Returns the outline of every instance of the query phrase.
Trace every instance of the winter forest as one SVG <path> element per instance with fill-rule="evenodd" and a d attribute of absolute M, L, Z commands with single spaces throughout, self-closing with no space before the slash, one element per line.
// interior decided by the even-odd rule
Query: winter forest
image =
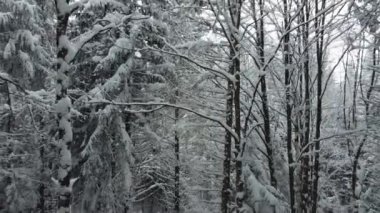
<path fill-rule="evenodd" d="M 0 0 L 0 213 L 165 213 L 380 213 L 380 0 Z"/>

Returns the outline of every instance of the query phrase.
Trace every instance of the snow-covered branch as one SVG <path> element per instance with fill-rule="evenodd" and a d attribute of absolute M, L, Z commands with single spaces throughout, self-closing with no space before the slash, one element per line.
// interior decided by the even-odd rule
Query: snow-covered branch
<path fill-rule="evenodd" d="M 75 59 L 75 57 L 84 45 L 87 43 L 97 35 L 104 32 L 116 27 L 116 25 L 112 23 L 109 24 L 105 26 L 98 25 L 98 24 L 94 26 L 92 30 L 89 31 L 84 33 L 77 37 L 71 40 L 71 43 L 68 54 L 66 56 L 65 60 L 68 62 L 70 62 Z"/>
<path fill-rule="evenodd" d="M 5 81 L 14 85 L 24 93 L 27 94 L 29 94 L 27 90 L 19 84 L 13 80 L 11 78 L 8 74 L 0 72 L 0 80 L 1 80 Z"/>
<path fill-rule="evenodd" d="M 237 140 L 239 140 L 238 136 L 232 128 L 228 126 L 225 122 L 218 118 L 201 113 L 189 108 L 184 106 L 167 103 L 152 102 L 140 103 L 135 102 L 127 103 L 116 102 L 112 101 L 102 100 L 91 100 L 93 101 L 89 101 L 89 103 L 96 104 L 108 104 L 120 106 L 163 106 L 168 107 L 181 109 L 190 112 L 203 118 L 217 123 L 226 130 Z"/>
<path fill-rule="evenodd" d="M 360 129 L 358 130 L 347 131 L 339 133 L 338 133 L 321 138 L 312 140 L 309 144 L 306 144 L 300 152 L 297 158 L 296 162 L 298 162 L 302 157 L 305 153 L 305 151 L 309 149 L 309 147 L 318 141 L 321 141 L 326 140 L 337 137 L 343 137 L 345 136 L 354 134 L 364 132 L 369 130 L 365 129 Z"/>
<path fill-rule="evenodd" d="M 236 78 L 232 75 L 224 71 L 218 70 L 212 68 L 202 64 L 190 58 L 189 57 L 177 52 L 176 53 L 167 51 L 164 50 L 151 47 L 148 47 L 148 49 L 155 51 L 156 51 L 170 55 L 175 56 L 177 56 L 184 59 L 189 62 L 205 70 L 207 70 L 219 76 L 229 80 L 233 82 L 236 82 Z"/>

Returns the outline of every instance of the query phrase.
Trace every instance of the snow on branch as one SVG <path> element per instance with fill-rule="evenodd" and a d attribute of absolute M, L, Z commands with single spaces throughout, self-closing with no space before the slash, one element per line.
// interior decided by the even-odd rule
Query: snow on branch
<path fill-rule="evenodd" d="M 107 5 L 109 5 L 115 8 L 118 8 L 123 9 L 127 7 L 123 4 L 117 1 L 113 0 L 84 0 L 87 2 L 84 5 L 84 9 L 85 11 L 93 7 L 101 7 Z"/>
<path fill-rule="evenodd" d="M 190 112 L 203 118 L 217 123 L 226 130 L 233 136 L 235 140 L 239 141 L 239 138 L 235 131 L 223 121 L 221 119 L 201 113 L 189 108 L 184 106 L 167 103 L 152 102 L 140 103 L 136 102 L 126 103 L 118 102 L 103 100 L 93 100 L 88 102 L 91 104 L 108 104 L 120 106 L 161 106 L 181 109 Z"/>
<path fill-rule="evenodd" d="M 227 72 L 221 70 L 217 70 L 207 66 L 201 64 L 190 58 L 186 56 L 181 54 L 177 49 L 167 42 L 165 38 L 161 37 L 161 38 L 169 48 L 176 52 L 174 53 L 169 52 L 162 50 L 158 50 L 160 51 L 171 55 L 175 55 L 180 57 L 196 65 L 201 68 L 212 72 L 218 75 L 222 76 L 230 81 L 235 82 L 236 82 L 236 78 L 232 75 Z M 156 49 L 151 48 L 151 49 L 156 50 Z"/>
<path fill-rule="evenodd" d="M 98 99 L 102 99 L 109 94 L 114 92 L 119 89 L 123 82 L 123 81 L 127 75 L 128 76 L 130 71 L 133 66 L 133 61 L 134 63 L 133 57 L 129 57 L 126 62 L 120 65 L 114 75 L 106 81 L 103 85 L 94 88 L 87 94 L 92 97 Z M 109 55 L 115 55 L 114 51 L 110 50 Z M 109 60 L 107 60 L 101 63 L 105 63 Z"/>
<path fill-rule="evenodd" d="M 14 85 L 24 93 L 27 94 L 29 94 L 28 91 L 27 91 L 19 84 L 13 80 L 11 78 L 7 73 L 0 72 L 0 80 L 1 80 L 5 81 Z"/>
<path fill-rule="evenodd" d="M 105 26 L 98 25 L 98 24 L 94 26 L 92 30 L 89 31 L 84 33 L 77 37 L 71 40 L 71 44 L 70 44 L 66 46 L 70 47 L 72 48 L 67 48 L 69 51 L 65 58 L 66 63 L 67 62 L 71 62 L 75 57 L 81 48 L 92 39 L 97 35 L 103 32 L 111 29 L 117 26 L 114 25 L 116 24 L 111 23 Z M 63 44 L 65 44 L 64 41 Z M 63 37 L 65 36 L 60 36 Z"/>
<path fill-rule="evenodd" d="M 129 72 L 133 66 L 133 57 L 130 57 L 127 61 L 127 62 L 119 66 L 119 67 L 114 75 L 109 79 L 106 82 L 102 87 L 103 91 L 104 91 L 107 93 L 110 91 L 120 87 L 121 82 L 123 77 L 129 75 Z"/>
<path fill-rule="evenodd" d="M 16 46 L 15 41 L 14 39 L 10 39 L 6 45 L 3 51 L 3 58 L 5 59 L 9 59 L 16 51 Z"/>
<path fill-rule="evenodd" d="M 66 1 L 68 0 L 56 0 L 57 9 L 58 11 L 58 15 L 72 14 L 74 12 L 80 8 L 86 6 L 90 0 L 79 0 L 74 2 L 70 4 Z"/>
<path fill-rule="evenodd" d="M 72 61 L 75 57 L 81 48 L 92 39 L 99 34 L 120 26 L 124 24 L 125 21 L 130 20 L 136 20 L 148 18 L 144 16 L 139 17 L 141 16 L 131 15 L 125 16 L 121 19 L 117 15 L 113 14 L 112 16 L 106 16 L 105 19 L 99 20 L 97 20 L 97 23 L 103 22 L 107 22 L 108 24 L 104 26 L 103 26 L 99 24 L 95 24 L 93 28 L 89 31 L 82 34 L 74 38 L 69 42 L 68 41 L 64 42 L 63 43 L 69 51 L 65 59 L 68 63 Z M 125 42 L 123 43 L 122 39 L 120 39 L 116 42 L 115 46 L 122 46 L 123 50 L 125 48 L 130 48 L 131 50 L 130 42 L 126 47 Z"/>
<path fill-rule="evenodd" d="M 299 154 L 299 156 L 297 158 L 296 162 L 300 160 L 303 155 L 304 155 L 306 150 L 312 145 L 316 142 L 326 140 L 337 137 L 342 137 L 354 134 L 363 132 L 367 132 L 369 130 L 367 129 L 358 129 L 356 130 L 346 131 L 338 133 L 321 138 L 312 140 L 312 141 L 305 145 L 304 147 Z"/>
<path fill-rule="evenodd" d="M 233 82 L 236 82 L 236 78 L 232 75 L 224 71 L 218 70 L 212 68 L 199 63 L 189 57 L 177 52 L 171 52 L 156 48 L 150 47 L 147 48 L 154 51 L 156 51 L 170 55 L 175 56 L 177 56 L 184 59 L 189 62 L 205 70 L 207 70 L 219 76 L 229 80 Z"/>
<path fill-rule="evenodd" d="M 82 7 L 87 3 L 88 3 L 89 0 L 79 0 L 81 1 L 77 1 L 69 5 L 69 9 L 70 13 L 72 13 Z"/>
<path fill-rule="evenodd" d="M 13 14 L 10 12 L 0 12 L 0 26 L 3 26 L 9 24 L 13 18 Z"/>
<path fill-rule="evenodd" d="M 34 77 L 35 72 L 32 61 L 30 57 L 27 53 L 20 50 L 19 49 L 18 53 L 20 60 L 20 61 L 23 66 L 24 70 L 28 73 L 30 77 Z"/>
<path fill-rule="evenodd" d="M 105 123 L 105 117 L 108 116 L 108 115 L 103 112 L 100 115 L 98 124 L 96 128 L 89 138 L 87 144 L 86 144 L 84 140 L 83 143 L 82 142 L 81 147 L 85 147 L 84 148 L 81 153 L 81 156 L 84 157 L 90 154 L 93 150 L 93 145 L 98 138 L 104 128 L 103 123 Z M 103 110 L 106 112 L 107 112 L 107 110 Z"/>
<path fill-rule="evenodd" d="M 56 5 L 58 14 L 58 16 L 61 16 L 66 14 L 70 12 L 70 9 L 69 4 L 67 0 L 54 0 L 56 1 Z"/>
<path fill-rule="evenodd" d="M 246 186 L 248 193 L 248 197 L 247 201 L 255 206 L 259 203 L 267 204 L 268 206 L 272 206 L 276 208 L 276 210 L 281 210 L 278 212 L 285 212 L 288 207 L 288 205 L 285 200 L 284 196 L 277 191 L 274 187 L 262 184 L 256 177 L 249 168 L 248 166 L 247 166 L 243 168 L 243 173 L 245 174 Z"/>
<path fill-rule="evenodd" d="M 28 15 L 35 16 L 36 13 L 38 13 L 37 6 L 31 2 L 29 1 L 14 1 L 16 0 L 10 1 L 8 0 L 9 3 L 10 2 L 11 3 L 13 11 L 22 11 L 23 13 L 23 15 Z M 7 1 L 4 2 L 8 3 L 7 2 Z"/>

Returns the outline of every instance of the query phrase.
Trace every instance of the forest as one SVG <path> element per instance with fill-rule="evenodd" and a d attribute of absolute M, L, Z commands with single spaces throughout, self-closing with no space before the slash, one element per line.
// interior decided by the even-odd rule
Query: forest
<path fill-rule="evenodd" d="M 0 0 L 0 213 L 279 213 L 380 213 L 380 0 Z"/>

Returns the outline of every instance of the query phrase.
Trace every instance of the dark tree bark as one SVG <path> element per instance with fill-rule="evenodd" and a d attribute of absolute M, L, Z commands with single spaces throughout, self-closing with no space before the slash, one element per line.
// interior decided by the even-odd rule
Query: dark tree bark
<path fill-rule="evenodd" d="M 60 148 L 59 153 L 60 157 L 59 164 L 58 179 L 60 188 L 58 204 L 58 212 L 67 213 L 71 212 L 71 191 L 72 189 L 70 184 L 71 176 L 71 169 L 72 165 L 71 158 L 72 127 L 70 116 L 71 101 L 67 94 L 67 91 L 69 83 L 69 64 L 66 60 L 66 57 L 69 51 L 67 47 L 68 44 L 64 44 L 66 38 L 66 34 L 69 16 L 71 11 L 65 10 L 64 9 L 69 7 L 69 0 L 55 0 L 57 16 L 56 39 L 56 43 L 58 48 L 57 59 L 58 62 L 57 67 L 56 92 L 56 113 L 58 128 L 58 139 Z"/>
<path fill-rule="evenodd" d="M 228 213 L 229 211 L 231 192 L 232 191 L 231 186 L 230 180 L 231 172 L 231 155 L 232 137 L 230 132 L 226 130 L 225 141 L 224 153 L 223 170 L 223 177 L 222 196 L 222 200 L 221 207 L 222 213 Z M 226 125 L 230 127 L 232 127 L 233 111 L 233 101 L 232 97 L 233 93 L 233 82 L 228 80 L 227 84 L 228 92 L 226 103 Z"/>
<path fill-rule="evenodd" d="M 241 14 L 242 0 L 229 0 L 228 3 L 231 22 L 235 29 L 231 29 L 230 36 L 230 61 L 231 59 L 230 73 L 235 77 L 235 81 L 233 85 L 233 98 L 235 127 L 234 130 L 237 136 L 234 141 L 235 142 L 234 159 L 236 163 L 235 165 L 236 175 L 235 183 L 236 185 L 236 204 L 237 208 L 236 213 L 243 212 L 244 184 L 242 178 L 241 137 L 241 128 L 240 105 L 240 36 L 238 30 L 240 28 Z"/>
<path fill-rule="evenodd" d="M 344 76 L 343 95 L 343 121 L 344 129 L 349 130 L 350 128 L 350 116 L 347 117 L 347 113 L 349 116 L 349 111 L 348 114 L 346 110 L 347 106 L 347 91 L 348 73 L 348 53 L 347 55 L 346 62 L 344 66 L 345 73 Z M 351 140 L 348 138 L 346 140 L 348 155 L 351 159 L 352 155 L 351 144 Z M 354 88 L 354 100 L 356 97 L 356 95 L 355 95 L 357 87 L 355 85 Z M 353 118 L 357 116 L 353 112 L 352 116 Z M 355 73 L 355 81 L 357 81 L 357 77 Z M 352 102 L 356 102 L 355 100 Z"/>
<path fill-rule="evenodd" d="M 262 108 L 264 124 L 264 136 L 265 140 L 264 143 L 267 149 L 268 163 L 270 178 L 271 185 L 277 189 L 277 181 L 275 177 L 274 165 L 273 158 L 273 145 L 271 139 L 270 121 L 267 92 L 266 79 L 265 75 L 260 77 L 261 94 L 262 104 Z M 254 16 L 257 34 L 257 49 L 259 56 L 259 70 L 263 69 L 265 65 L 265 54 L 264 23 L 264 5 L 263 0 L 259 0 L 259 20 L 256 16 Z M 253 10 L 255 10 L 255 7 L 253 3 Z M 261 70 L 264 71 L 266 70 Z"/>
<path fill-rule="evenodd" d="M 40 184 L 39 185 L 38 190 L 39 196 L 39 200 L 37 204 L 37 209 L 38 209 L 40 213 L 43 213 L 47 211 L 44 211 L 49 209 L 45 209 L 45 204 L 47 203 L 49 196 L 46 192 L 46 190 L 47 186 L 45 185 L 44 181 L 46 178 L 45 169 L 47 165 L 46 162 L 45 152 L 46 152 L 45 148 L 45 144 L 47 144 L 47 137 L 39 137 L 40 141 L 40 145 L 41 143 L 39 150 L 40 164 L 41 162 L 40 169 L 40 180 L 42 180 Z M 44 124 L 38 128 L 40 128 L 40 130 L 44 128 Z"/>
<path fill-rule="evenodd" d="M 11 93 L 9 87 L 9 82 L 5 82 L 5 87 L 7 95 L 7 103 L 9 107 L 9 113 L 7 126 L 6 131 L 9 133 L 11 133 L 13 128 L 14 115 L 13 113 L 12 100 Z"/>
<path fill-rule="evenodd" d="M 355 201 L 357 201 L 360 197 L 360 195 L 356 193 L 356 188 L 358 184 L 358 176 L 357 171 L 359 167 L 359 161 L 360 157 L 362 154 L 362 150 L 367 138 L 367 134 L 365 134 L 363 139 L 362 139 L 356 152 L 354 156 L 353 165 L 352 177 L 351 188 L 354 201 Z M 370 99 L 376 77 L 376 68 L 375 68 L 378 63 L 377 64 L 376 55 L 377 49 L 373 48 L 372 56 L 373 64 L 373 70 L 372 72 L 370 84 L 366 94 L 366 100 L 364 101 L 365 105 L 365 120 L 368 128 L 368 118 L 370 114 L 369 109 L 369 104 L 368 100 Z M 358 212 L 358 206 L 355 202 L 354 207 L 354 212 Z"/>
<path fill-rule="evenodd" d="M 175 206 L 175 211 L 179 213 L 180 211 L 180 155 L 180 143 L 179 139 L 178 132 L 179 131 L 175 130 L 175 143 L 174 147 L 175 155 L 175 163 L 176 161 L 175 168 L 175 198 L 174 202 Z M 179 118 L 179 109 L 177 108 L 175 108 L 175 123 L 177 123 Z M 176 90 L 176 98 L 178 98 L 178 90 Z"/>
<path fill-rule="evenodd" d="M 296 212 L 295 211 L 295 200 L 294 179 L 294 163 L 292 151 L 292 116 L 291 93 L 290 87 L 291 81 L 290 68 L 291 62 L 290 48 L 289 44 L 290 40 L 290 33 L 288 32 L 290 28 L 288 6 L 288 0 L 283 0 L 284 12 L 284 27 L 285 27 L 284 31 L 285 33 L 283 42 L 284 62 L 285 69 L 286 105 L 287 135 L 286 139 L 287 143 L 287 148 L 289 175 L 289 182 L 290 204 L 290 208 L 292 213 Z"/>
<path fill-rule="evenodd" d="M 40 213 L 44 213 L 45 211 L 45 188 L 46 188 L 44 183 L 40 183 L 39 188 L 39 201 L 37 207 L 39 209 Z M 43 145 L 40 149 L 41 168 L 40 171 L 41 174 L 43 177 L 44 173 L 45 165 L 44 160 L 45 152 L 44 147 Z"/>
<path fill-rule="evenodd" d="M 303 37 L 303 41 L 304 61 L 303 65 L 304 73 L 304 82 L 305 86 L 304 93 L 305 106 L 304 111 L 304 133 L 303 140 L 301 140 L 301 147 L 305 154 L 302 155 L 301 160 L 301 212 L 308 212 L 309 208 L 308 207 L 310 203 L 310 182 L 309 178 L 310 176 L 309 172 L 310 168 L 310 159 L 308 154 L 310 149 L 309 150 L 310 127 L 310 117 L 311 113 L 310 106 L 311 108 L 310 93 L 310 81 L 309 68 L 310 70 L 309 61 L 309 23 L 308 23 L 310 15 L 310 5 L 308 3 L 304 4 L 302 18 L 302 22 L 306 22 L 302 29 Z"/>
<path fill-rule="evenodd" d="M 317 39 L 316 43 L 317 59 L 317 98 L 316 121 L 316 127 L 315 140 L 316 140 L 314 149 L 315 153 L 314 158 L 313 186 L 312 191 L 312 213 L 316 213 L 318 204 L 318 191 L 319 169 L 320 161 L 319 163 L 320 152 L 319 154 L 320 148 L 320 134 L 322 118 L 322 88 L 323 66 L 323 61 L 324 39 L 324 32 L 325 18 L 325 14 L 323 14 L 315 20 L 315 32 Z M 325 9 L 326 0 L 322 0 L 322 4 L 319 10 L 319 1 L 315 0 L 315 14 L 317 14 Z"/>
<path fill-rule="evenodd" d="M 243 212 L 242 207 L 243 207 L 244 189 L 244 184 L 242 178 L 242 160 L 240 156 L 241 156 L 241 129 L 240 106 L 240 59 L 238 53 L 239 55 L 239 42 L 238 40 L 235 44 L 235 49 L 237 53 L 234 57 L 235 58 L 233 63 L 235 68 L 235 78 L 236 78 L 234 95 L 235 117 L 235 131 L 238 137 L 235 141 L 235 145 L 236 175 L 236 185 L 237 197 L 236 195 L 237 212 Z"/>
<path fill-rule="evenodd" d="M 344 66 L 344 72 L 345 70 L 344 77 L 343 94 L 343 124 L 345 129 L 348 129 L 347 121 L 346 110 L 346 105 L 347 89 L 348 73 L 348 53 L 347 55 L 346 62 Z"/>
<path fill-rule="evenodd" d="M 240 28 L 241 11 L 242 1 L 240 0 L 228 0 L 228 6 L 229 18 L 234 29 L 230 29 L 229 33 L 224 32 L 229 42 L 229 56 L 230 62 L 229 73 L 235 77 L 235 81 L 234 82 L 227 78 L 227 85 L 228 93 L 226 105 L 226 124 L 233 129 L 237 137 L 234 141 L 235 142 L 234 157 L 236 176 L 235 180 L 236 188 L 236 212 L 240 212 L 243 206 L 244 190 L 244 186 L 242 178 L 242 163 L 240 155 L 241 155 L 241 144 L 240 137 L 241 133 L 240 106 L 240 42 L 239 33 L 234 30 Z M 229 212 L 230 201 L 232 189 L 231 184 L 231 159 L 232 137 L 231 132 L 227 131 L 225 138 L 226 142 L 224 152 L 225 157 L 223 165 L 223 177 L 222 200 L 221 209 L 223 213 Z M 233 122 L 235 125 L 233 128 Z"/>
<path fill-rule="evenodd" d="M 361 67 L 360 62 L 361 64 L 361 55 L 362 49 L 359 49 L 358 52 L 357 66 L 355 70 L 354 83 L 353 93 L 352 108 L 352 123 L 353 127 L 351 128 L 355 129 L 357 126 L 356 112 L 357 110 L 356 104 L 357 92 L 358 75 L 360 67 Z"/>

